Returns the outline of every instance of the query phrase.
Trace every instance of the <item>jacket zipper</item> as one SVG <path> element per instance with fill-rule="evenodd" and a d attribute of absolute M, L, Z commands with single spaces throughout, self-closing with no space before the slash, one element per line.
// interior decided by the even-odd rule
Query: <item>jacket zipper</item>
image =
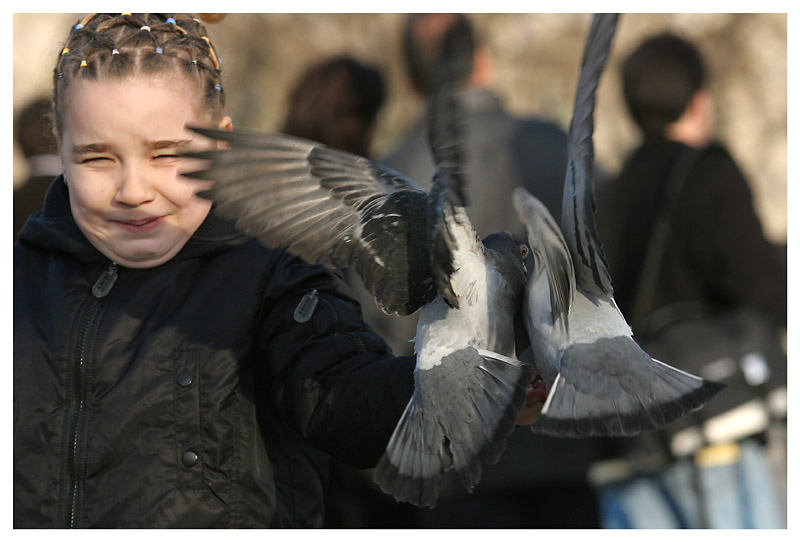
<path fill-rule="evenodd" d="M 68 505 L 69 513 L 68 524 L 69 528 L 75 528 L 79 487 L 80 462 L 78 453 L 80 441 L 80 426 L 85 404 L 85 392 L 84 377 L 90 330 L 100 304 L 100 299 L 108 294 L 116 282 L 118 266 L 114 261 L 109 266 L 92 286 L 92 298 L 82 314 L 77 345 L 75 353 L 74 376 L 74 386 L 76 401 L 73 413 L 71 429 L 71 448 L 68 454 L 68 474 L 71 486 L 68 498 Z"/>

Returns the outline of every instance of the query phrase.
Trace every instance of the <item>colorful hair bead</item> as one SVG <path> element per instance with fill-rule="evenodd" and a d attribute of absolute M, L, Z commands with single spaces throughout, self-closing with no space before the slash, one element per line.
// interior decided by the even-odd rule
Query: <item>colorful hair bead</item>
<path fill-rule="evenodd" d="M 140 31 L 146 31 L 150 32 L 151 30 L 150 26 L 144 25 L 140 27 Z"/>
<path fill-rule="evenodd" d="M 215 83 L 214 88 L 216 91 L 221 91 L 222 89 L 220 84 L 216 84 Z"/>
<path fill-rule="evenodd" d="M 84 28 L 84 24 L 79 23 L 75 25 L 74 30 L 78 30 L 82 28 Z"/>
<path fill-rule="evenodd" d="M 157 47 L 155 51 L 155 53 L 159 54 L 163 54 L 163 49 L 161 47 Z"/>
<path fill-rule="evenodd" d="M 61 54 L 62 56 L 68 54 L 70 50 L 69 47 L 64 47 Z"/>
<path fill-rule="evenodd" d="M 81 61 L 80 66 L 81 68 L 84 67 L 88 66 L 88 64 L 86 60 L 85 59 Z"/>
<path fill-rule="evenodd" d="M 116 55 L 120 54 L 119 50 L 115 48 L 112 51 L 112 55 Z"/>
<path fill-rule="evenodd" d="M 133 14 L 131 13 L 122 13 L 119 15 L 124 16 L 130 16 Z"/>
<path fill-rule="evenodd" d="M 172 17 L 168 17 L 166 20 L 167 23 L 170 23 L 174 25 L 178 25 L 177 24 L 176 20 Z"/>

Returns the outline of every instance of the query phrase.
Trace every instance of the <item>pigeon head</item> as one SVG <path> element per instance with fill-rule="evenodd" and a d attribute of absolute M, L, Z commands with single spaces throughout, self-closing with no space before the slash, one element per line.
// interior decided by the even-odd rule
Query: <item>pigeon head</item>
<path fill-rule="evenodd" d="M 494 257 L 494 264 L 503 277 L 515 296 L 521 295 L 527 278 L 527 269 L 525 262 L 530 251 L 527 242 L 517 234 L 505 232 L 492 233 L 483 240 L 483 244 Z"/>

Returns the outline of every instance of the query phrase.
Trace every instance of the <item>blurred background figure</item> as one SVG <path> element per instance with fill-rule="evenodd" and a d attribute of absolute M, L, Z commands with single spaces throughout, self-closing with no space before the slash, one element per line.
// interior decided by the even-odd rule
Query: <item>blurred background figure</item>
<path fill-rule="evenodd" d="M 471 45 L 472 69 L 461 83 L 463 91 L 459 97 L 460 112 L 464 117 L 464 136 L 463 153 L 467 167 L 467 213 L 481 239 L 492 232 L 507 231 L 524 234 L 524 229 L 515 214 L 509 211 L 512 190 L 517 186 L 524 186 L 546 204 L 556 219 L 560 220 L 562 191 L 566 160 L 566 133 L 555 124 L 534 118 L 517 118 L 506 111 L 497 95 L 491 90 L 493 66 L 488 50 L 480 43 L 471 22 L 464 14 L 412 14 L 406 18 L 402 32 L 402 55 L 407 81 L 418 101 L 424 103 L 430 89 L 434 67 L 443 35 L 450 29 L 463 37 L 459 41 Z M 389 154 L 379 159 L 381 163 L 404 174 L 428 189 L 434 170 L 433 161 L 427 143 L 427 127 L 421 117 Z M 365 316 L 398 355 L 411 354 L 416 318 L 396 318 L 365 308 Z"/>
<path fill-rule="evenodd" d="M 347 56 L 337 56 L 321 62 L 304 73 L 290 94 L 287 116 L 281 131 L 325 144 L 331 147 L 367 157 L 371 156 L 371 147 L 376 127 L 377 115 L 385 99 L 385 85 L 382 75 L 376 68 L 361 63 Z"/>
<path fill-rule="evenodd" d="M 765 239 L 747 180 L 724 145 L 714 140 L 713 100 L 707 86 L 705 65 L 696 47 L 674 34 L 665 33 L 646 40 L 623 62 L 622 79 L 625 102 L 644 139 L 615 180 L 601 189 L 598 199 L 598 224 L 614 279 L 615 298 L 634 330 L 635 336 L 655 358 L 690 372 L 731 386 L 705 408 L 664 431 L 628 442 L 633 465 L 641 472 L 611 489 L 613 511 L 605 519 L 612 527 L 771 528 L 784 526 L 776 480 L 770 470 L 767 443 L 785 447 L 780 429 L 785 427 L 785 412 L 770 407 L 773 394 L 785 394 L 786 358 L 779 337 L 787 321 L 787 271 L 786 246 L 776 246 Z"/>
<path fill-rule="evenodd" d="M 53 179 L 61 173 L 61 164 L 56 152 L 56 143 L 51 120 L 52 101 L 47 98 L 40 98 L 32 101 L 21 110 L 14 120 L 14 137 L 22 149 L 29 169 L 27 179 L 14 189 L 13 202 L 14 209 L 13 214 L 14 242 L 18 232 L 24 224 L 29 215 L 41 209 L 45 195 Z"/>

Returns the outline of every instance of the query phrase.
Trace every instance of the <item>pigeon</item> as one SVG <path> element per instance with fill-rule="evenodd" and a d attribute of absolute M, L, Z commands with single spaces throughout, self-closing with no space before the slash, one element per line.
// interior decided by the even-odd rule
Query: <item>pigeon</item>
<path fill-rule="evenodd" d="M 266 245 L 285 249 L 311 263 L 322 263 L 335 267 L 354 267 L 382 311 L 402 315 L 420 311 L 415 339 L 414 391 L 372 475 L 377 485 L 397 500 L 423 507 L 435 507 L 444 474 L 454 469 L 468 492 L 479 482 L 483 466 L 498 461 L 530 389 L 534 370 L 516 358 L 514 326 L 521 309 L 526 276 L 525 260 L 529 250 L 522 237 L 500 231 L 481 240 L 467 218 L 459 117 L 452 81 L 463 66 L 456 38 L 447 37 L 443 47 L 440 76 L 427 108 L 430 146 L 437 166 L 430 193 L 397 172 L 359 156 L 286 134 L 225 131 L 191 128 L 202 135 L 226 142 L 229 148 L 186 155 L 208 161 L 206 169 L 188 174 L 190 178 L 212 180 L 212 187 L 198 194 L 213 201 L 217 212 Z"/>
<path fill-rule="evenodd" d="M 547 395 L 540 417 L 530 428 L 537 433 L 560 437 L 629 436 L 662 426 L 701 406 L 723 389 L 724 385 L 699 378 L 652 358 L 634 341 L 631 329 L 614 301 L 611 278 L 596 229 L 592 189 L 593 177 L 593 116 L 596 89 L 608 55 L 618 18 L 618 14 L 595 14 L 587 39 L 568 138 L 568 163 L 562 207 L 561 229 L 542 203 L 523 188 L 517 188 L 513 194 L 513 203 L 526 229 L 534 262 L 530 267 L 524 302 L 523 313 L 536 367 L 544 383 Z"/>

